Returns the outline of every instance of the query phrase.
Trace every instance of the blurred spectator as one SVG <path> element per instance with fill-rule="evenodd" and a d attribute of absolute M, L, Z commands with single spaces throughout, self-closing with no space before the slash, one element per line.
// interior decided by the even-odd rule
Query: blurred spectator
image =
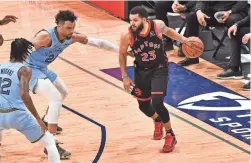
<path fill-rule="evenodd" d="M 243 78 L 242 74 L 241 63 L 241 44 L 247 44 L 250 38 L 250 12 L 249 15 L 243 19 L 239 21 L 232 26 L 228 29 L 229 42 L 231 54 L 230 59 L 227 70 L 221 74 L 219 74 L 218 73 L 217 78 L 222 79 L 239 79 Z"/>
<path fill-rule="evenodd" d="M 186 18 L 187 24 L 186 30 L 184 35 L 187 37 L 193 36 L 198 37 L 199 33 L 199 26 L 213 26 L 223 24 L 228 27 L 232 26 L 234 24 L 248 15 L 248 10 L 249 10 L 248 6 L 247 1 L 198 1 L 195 8 L 195 12 L 190 13 Z M 186 66 L 199 63 L 199 58 L 189 59 L 191 58 L 185 58 L 184 60 L 178 63 L 178 64 L 182 66 Z M 215 13 L 220 11 L 224 11 L 220 22 L 217 21 L 214 16 Z M 182 51 L 182 49 L 180 49 L 179 53 L 181 53 L 180 56 L 184 55 Z"/>

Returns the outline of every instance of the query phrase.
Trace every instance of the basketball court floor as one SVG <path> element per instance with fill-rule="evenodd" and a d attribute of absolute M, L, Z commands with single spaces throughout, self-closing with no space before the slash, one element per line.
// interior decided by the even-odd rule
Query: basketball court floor
<path fill-rule="evenodd" d="M 93 162 L 106 163 L 137 163 L 141 162 L 148 163 L 248 163 L 250 156 L 250 111 L 251 107 L 250 92 L 240 90 L 243 82 L 235 80 L 216 80 L 216 74 L 221 73 L 222 69 L 202 59 L 199 64 L 184 68 L 175 64 L 182 59 L 174 55 L 169 55 L 170 63 L 170 80 L 168 86 L 168 91 L 165 103 L 171 114 L 171 121 L 178 140 L 178 144 L 172 153 L 160 153 L 165 140 L 152 141 L 153 127 L 153 122 L 142 114 L 138 108 L 136 99 L 124 91 L 120 76 L 118 54 L 79 44 L 75 44 L 66 49 L 63 53 L 50 67 L 59 74 L 69 89 L 69 94 L 64 103 L 59 124 L 64 129 L 62 134 L 57 136 L 58 140 L 65 143 L 61 146 L 73 153 L 71 159 L 62 161 L 64 163 L 89 163 Z M 36 32 L 43 28 L 54 26 L 54 16 L 60 10 L 68 9 L 74 11 L 79 18 L 77 24 L 76 31 L 91 36 L 109 40 L 114 43 L 119 44 L 120 33 L 128 29 L 127 23 L 81 1 L 65 1 L 33 3 L 22 1 L 0 1 L 0 16 L 14 15 L 19 18 L 17 22 L 0 27 L 1 33 L 5 39 L 12 39 L 17 37 L 32 38 Z M 46 163 L 47 159 L 40 144 L 30 144 L 24 136 L 13 130 L 4 131 L 3 143 L 0 148 L 1 156 L 1 163 Z M 43 97 L 31 96 L 41 116 L 46 112 L 47 102 Z M 9 60 L 10 42 L 4 42 L 0 52 L 0 63 Z M 128 69 L 129 75 L 133 76 L 132 58 L 128 58 Z"/>

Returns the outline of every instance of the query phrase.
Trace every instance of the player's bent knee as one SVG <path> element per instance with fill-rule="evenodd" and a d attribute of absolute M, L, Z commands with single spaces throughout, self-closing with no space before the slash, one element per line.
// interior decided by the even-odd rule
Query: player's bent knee
<path fill-rule="evenodd" d="M 62 99 L 65 99 L 68 95 L 68 90 L 64 83 L 63 82 L 58 76 L 55 81 L 53 83 L 57 89 L 61 94 L 62 95 Z"/>
<path fill-rule="evenodd" d="M 60 87 L 56 86 L 60 96 L 61 96 L 62 100 L 63 101 L 68 95 L 68 91 L 66 87 Z"/>
<path fill-rule="evenodd" d="M 163 123 L 165 123 L 169 122 L 170 118 L 169 113 L 167 109 L 164 105 L 163 98 L 164 100 L 164 96 L 162 95 L 156 95 L 152 96 L 152 103 L 153 107 L 156 111 L 159 116 L 160 116 Z"/>
<path fill-rule="evenodd" d="M 63 99 L 60 93 L 56 90 L 52 92 L 51 93 L 49 96 L 49 103 L 54 101 L 55 102 L 61 102 L 62 104 Z"/>
<path fill-rule="evenodd" d="M 151 105 L 151 100 L 147 101 L 141 101 L 137 102 L 139 103 L 139 108 L 146 116 L 151 117 L 155 114 L 155 112 L 152 106 Z"/>
<path fill-rule="evenodd" d="M 57 89 L 51 82 L 49 79 L 38 79 L 38 81 L 35 89 L 35 93 L 39 95 L 45 96 L 47 97 L 49 101 L 62 101 L 62 97 L 60 93 Z"/>
<path fill-rule="evenodd" d="M 62 96 L 63 101 L 68 95 L 68 90 L 66 88 L 64 91 L 63 90 L 61 94 Z"/>
<path fill-rule="evenodd" d="M 53 101 L 49 103 L 49 107 L 47 115 L 48 115 L 48 123 L 51 124 L 58 124 L 59 117 L 60 115 L 60 111 L 62 107 L 62 102 L 60 101 Z"/>
<path fill-rule="evenodd" d="M 48 123 L 51 124 L 58 124 L 59 117 L 60 115 L 60 111 L 62 107 L 62 103 L 63 99 L 61 94 L 55 87 L 54 85 L 51 91 L 50 89 L 49 100 L 49 107 L 47 115 L 48 117 Z"/>
<path fill-rule="evenodd" d="M 152 104 L 155 109 L 156 109 L 160 108 L 158 107 L 163 108 L 162 106 L 164 106 L 164 98 L 165 96 L 161 94 L 162 95 L 152 95 Z"/>

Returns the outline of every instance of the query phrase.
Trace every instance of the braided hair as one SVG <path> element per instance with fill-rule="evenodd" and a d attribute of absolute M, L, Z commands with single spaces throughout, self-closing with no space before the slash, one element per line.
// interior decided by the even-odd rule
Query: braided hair
<path fill-rule="evenodd" d="M 32 51 L 33 45 L 32 43 L 23 38 L 18 38 L 13 41 L 12 40 L 11 46 L 10 59 L 15 59 L 15 61 L 24 61 L 26 55 L 30 55 Z"/>

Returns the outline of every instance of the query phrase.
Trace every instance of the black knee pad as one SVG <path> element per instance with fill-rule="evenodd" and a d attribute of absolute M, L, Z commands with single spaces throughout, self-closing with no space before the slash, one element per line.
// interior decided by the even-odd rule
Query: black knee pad
<path fill-rule="evenodd" d="M 149 101 L 138 101 L 139 105 L 139 108 L 146 116 L 151 117 L 155 114 L 155 111 L 152 106 L 151 101 L 152 100 L 147 100 Z"/>
<path fill-rule="evenodd" d="M 162 122 L 165 123 L 169 122 L 170 118 L 169 113 L 167 109 L 164 105 L 163 100 L 164 99 L 163 95 L 152 95 L 152 105 L 154 109 L 161 118 Z"/>

